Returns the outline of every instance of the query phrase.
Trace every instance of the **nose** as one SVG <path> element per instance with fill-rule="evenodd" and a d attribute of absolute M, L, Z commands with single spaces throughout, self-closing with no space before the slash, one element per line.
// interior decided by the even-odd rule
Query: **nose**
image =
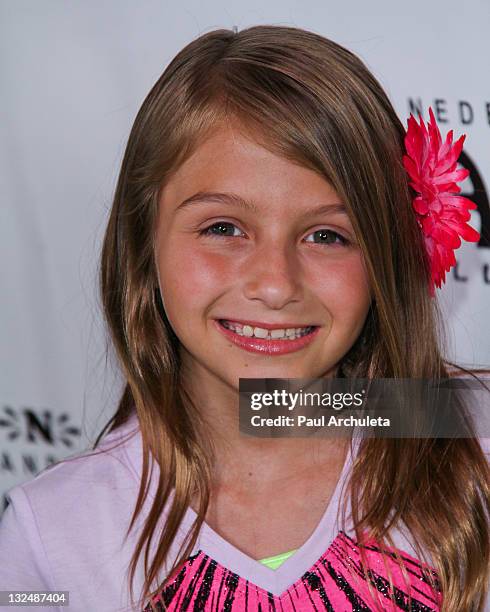
<path fill-rule="evenodd" d="M 301 266 L 291 245 L 270 240 L 268 244 L 256 249 L 246 260 L 240 272 L 240 278 L 244 279 L 243 290 L 246 299 L 262 301 L 269 309 L 282 309 L 290 302 L 300 302 L 303 298 L 303 291 Z"/>

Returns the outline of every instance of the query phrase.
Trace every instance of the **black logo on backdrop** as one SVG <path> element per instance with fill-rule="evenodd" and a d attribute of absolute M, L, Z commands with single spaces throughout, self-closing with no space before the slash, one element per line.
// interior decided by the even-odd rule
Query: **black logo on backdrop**
<path fill-rule="evenodd" d="M 436 120 L 438 124 L 458 123 L 463 126 L 471 125 L 476 122 L 482 121 L 490 126 L 490 102 L 480 102 L 476 105 L 466 100 L 460 100 L 449 103 L 445 98 L 434 98 L 430 105 L 433 109 Z M 413 113 L 418 118 L 419 113 L 424 117 L 424 111 L 429 105 L 424 104 L 421 98 L 408 98 L 409 113 Z"/>
<path fill-rule="evenodd" d="M 64 450 L 73 449 L 81 437 L 81 429 L 70 422 L 70 415 L 66 413 L 56 414 L 49 409 L 37 410 L 30 408 L 16 409 L 7 405 L 0 407 L 0 477 L 4 474 L 8 474 L 19 479 L 34 476 L 47 467 L 54 464 L 67 454 Z M 7 504 L 5 496 L 0 502 L 0 514 Z"/>
<path fill-rule="evenodd" d="M 67 412 L 57 415 L 47 409 L 37 412 L 33 409 L 27 408 L 17 411 L 9 406 L 3 406 L 0 416 L 0 430 L 8 441 L 18 440 L 25 444 L 46 444 L 51 446 L 62 445 L 71 449 L 81 435 L 80 429 L 70 424 L 70 416 Z"/>

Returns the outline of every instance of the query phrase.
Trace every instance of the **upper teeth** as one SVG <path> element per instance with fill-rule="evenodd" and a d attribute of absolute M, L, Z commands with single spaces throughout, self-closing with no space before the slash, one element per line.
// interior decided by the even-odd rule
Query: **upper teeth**
<path fill-rule="evenodd" d="M 303 335 L 309 331 L 311 327 L 285 328 L 269 330 L 264 328 L 249 326 L 251 325 L 244 325 L 228 321 L 223 321 L 223 323 L 226 327 L 243 336 L 251 337 L 277 339 L 291 339 Z"/>

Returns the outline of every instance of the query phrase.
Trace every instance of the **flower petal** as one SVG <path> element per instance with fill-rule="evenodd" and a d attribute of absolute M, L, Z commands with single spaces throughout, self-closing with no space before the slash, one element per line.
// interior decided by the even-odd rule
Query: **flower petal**
<path fill-rule="evenodd" d="M 404 141 L 407 155 L 403 155 L 403 164 L 410 180 L 409 184 L 417 194 L 411 202 L 423 235 L 431 272 L 431 280 L 429 284 L 429 293 L 434 298 L 434 286 L 440 287 L 445 280 L 445 274 L 457 263 L 453 251 L 461 246 L 461 238 L 476 243 L 481 235 L 466 223 L 471 217 L 469 211 L 477 208 L 476 204 L 467 198 L 457 195 L 462 191 L 458 183 L 467 178 L 469 174 L 468 170 L 457 166 L 465 139 L 464 134 L 453 144 L 453 130 L 449 131 L 443 142 L 432 108 L 429 108 L 429 119 L 427 126 L 419 113 L 419 124 L 411 113 L 407 123 L 407 130 Z"/>

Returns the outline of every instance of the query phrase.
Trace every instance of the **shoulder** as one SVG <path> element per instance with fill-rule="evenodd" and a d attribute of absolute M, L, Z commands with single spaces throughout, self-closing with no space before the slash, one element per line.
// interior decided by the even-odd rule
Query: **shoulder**
<path fill-rule="evenodd" d="M 126 593 L 123 589 L 124 577 L 141 531 L 141 518 L 136 522 L 134 530 L 129 530 L 140 486 L 142 450 L 139 422 L 135 416 L 118 429 L 105 435 L 98 447 L 61 461 L 43 471 L 30 481 L 16 486 L 7 491 L 8 505 L 0 521 L 0 582 L 15 590 L 70 590 L 70 604 L 74 610 L 116 609 L 118 600 L 126 607 Z M 141 582 L 143 571 L 140 563 L 136 580 Z M 149 501 L 144 504 L 151 503 L 151 495 L 154 482 L 152 475 Z"/>
<path fill-rule="evenodd" d="M 14 589 L 47 589 L 76 582 L 69 567 L 74 567 L 90 576 L 96 566 L 95 560 L 105 551 L 107 557 L 113 557 L 125 532 L 139 486 L 138 469 L 141 447 L 138 421 L 134 418 L 119 429 L 104 436 L 97 452 L 90 450 L 61 461 L 43 471 L 30 481 L 15 486 L 6 492 L 8 504 L 0 520 L 0 582 Z"/>
<path fill-rule="evenodd" d="M 29 545 L 38 544 L 38 550 L 48 557 L 71 546 L 93 547 L 101 536 L 110 546 L 110 540 L 122 537 L 127 527 L 136 501 L 140 483 L 141 437 L 137 418 L 133 418 L 116 430 L 105 435 L 97 449 L 89 450 L 63 460 L 44 470 L 33 479 L 7 490 L 8 504 L 0 524 L 0 539 L 22 534 L 28 539 Z"/>

